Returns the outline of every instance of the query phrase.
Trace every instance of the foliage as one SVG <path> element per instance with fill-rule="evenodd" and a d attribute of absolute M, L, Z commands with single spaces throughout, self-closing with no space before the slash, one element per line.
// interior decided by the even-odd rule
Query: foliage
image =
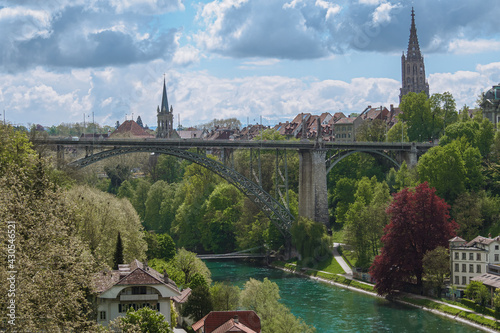
<path fill-rule="evenodd" d="M 119 199 L 112 195 L 86 186 L 75 186 L 63 194 L 64 198 L 67 203 L 75 203 L 78 215 L 78 219 L 75 227 L 78 234 L 81 238 L 89 247 L 93 255 L 100 261 L 104 262 L 111 267 L 113 264 L 113 255 L 118 232 L 120 231 L 124 249 L 123 253 L 125 262 L 130 262 L 135 259 L 144 260 L 147 245 L 143 238 L 142 227 L 136 212 L 130 203 L 127 199 Z"/>
<path fill-rule="evenodd" d="M 450 124 L 455 123 L 458 119 L 458 113 L 456 109 L 456 104 L 454 99 L 450 92 L 444 92 L 443 94 L 437 93 L 433 94 L 429 99 L 430 106 L 432 118 L 432 126 L 433 130 L 432 137 L 435 138 L 439 138 L 443 134 L 446 127 Z"/>
<path fill-rule="evenodd" d="M 413 92 L 410 92 L 402 98 L 400 105 L 401 112 L 398 116 L 401 122 L 402 121 L 408 124 L 408 137 L 410 142 L 415 142 L 424 140 L 427 141 L 433 139 L 433 132 L 435 131 L 433 125 L 433 119 L 429 102 L 425 93 L 423 92 L 417 94 Z"/>
<path fill-rule="evenodd" d="M 212 121 L 201 125 L 195 126 L 200 129 L 213 130 L 220 127 L 221 128 L 227 128 L 232 129 L 241 128 L 241 123 L 237 118 L 217 119 L 214 118 Z"/>
<path fill-rule="evenodd" d="M 201 232 L 201 241 L 205 250 L 217 253 L 228 253 L 234 251 L 236 247 L 235 229 L 234 226 L 241 216 L 241 203 L 242 195 L 240 191 L 232 185 L 225 183 L 218 184 L 205 202 L 204 215 L 201 224 L 199 228 Z"/>
<path fill-rule="evenodd" d="M 211 285 L 211 274 L 205 264 L 201 259 L 197 258 L 195 253 L 188 251 L 183 248 L 180 248 L 177 253 L 173 260 L 175 265 L 178 269 L 184 273 L 184 278 L 183 285 L 188 285 L 191 281 L 194 274 L 198 273 L 202 275 L 207 283 L 207 285 Z"/>
<path fill-rule="evenodd" d="M 124 317 L 118 317 L 110 323 L 110 327 L 114 330 L 116 329 L 128 333 L 137 333 L 141 332 L 146 333 L 171 333 L 172 331 L 169 324 L 161 313 L 148 307 L 144 307 L 136 311 L 131 308 L 129 309 Z"/>
<path fill-rule="evenodd" d="M 114 270 L 118 270 L 119 265 L 124 263 L 123 249 L 123 245 L 121 237 L 120 232 L 118 232 L 116 245 L 114 253 L 113 262 L 113 268 Z"/>
<path fill-rule="evenodd" d="M 153 230 L 159 233 L 168 232 L 175 217 L 175 211 L 178 204 L 176 201 L 176 194 L 177 186 L 174 184 L 169 184 L 164 181 L 156 181 L 149 189 L 145 205 L 144 227 L 148 230 Z"/>
<path fill-rule="evenodd" d="M 185 170 L 185 163 L 180 159 L 174 156 L 166 155 L 161 154 L 158 158 L 157 165 L 157 172 L 159 180 L 163 180 L 170 184 L 175 183 L 181 181 Z"/>
<path fill-rule="evenodd" d="M 470 299 L 474 301 L 476 303 L 481 305 L 485 305 L 490 299 L 490 293 L 488 289 L 482 282 L 478 281 L 471 281 L 467 286 L 465 290 L 465 296 Z"/>
<path fill-rule="evenodd" d="M 268 230 L 270 222 L 269 218 L 260 210 L 258 206 L 251 201 L 248 197 L 244 197 L 241 202 L 241 216 L 234 226 L 234 232 L 236 239 L 237 248 L 241 250 L 257 247 L 264 247 L 267 241 Z"/>
<path fill-rule="evenodd" d="M 455 221 L 451 220 L 448 213 L 449 207 L 444 200 L 437 196 L 434 189 L 429 188 L 427 182 L 417 186 L 414 190 L 404 189 L 397 193 L 387 211 L 391 218 L 390 223 L 385 227 L 382 239 L 383 247 L 380 254 L 375 259 L 370 269 L 372 277 L 377 281 L 376 288 L 378 293 L 382 295 L 391 293 L 402 286 L 406 282 L 416 282 L 416 286 L 421 286 L 423 270 L 422 261 L 426 252 L 434 249 L 439 246 L 448 246 L 448 239 L 453 237 L 458 226 Z"/>
<path fill-rule="evenodd" d="M 149 259 L 157 258 L 162 259 L 166 261 L 170 261 L 176 254 L 176 248 L 175 243 L 171 237 L 167 234 L 157 234 L 153 232 L 147 232 L 147 230 L 144 234 L 148 247 L 146 254 Z"/>
<path fill-rule="evenodd" d="M 294 317 L 290 310 L 280 303 L 279 289 L 276 283 L 272 282 L 265 278 L 262 282 L 251 278 L 245 284 L 243 291 L 241 293 L 241 306 L 245 309 L 252 310 L 257 313 L 261 320 L 262 332 L 268 332 L 279 333 L 296 332 L 307 333 L 316 331 L 313 327 L 309 327 L 299 318 Z"/>
<path fill-rule="evenodd" d="M 215 282 L 210 288 L 210 293 L 212 298 L 214 311 L 226 311 L 235 310 L 238 308 L 240 301 L 240 296 L 241 290 L 237 286 L 233 286 L 225 282 Z"/>
<path fill-rule="evenodd" d="M 104 167 L 104 170 L 108 177 L 110 181 L 109 186 L 107 191 L 113 194 L 117 194 L 119 188 L 121 184 L 131 176 L 130 167 L 126 165 L 119 164 L 113 167 L 107 166 Z"/>
<path fill-rule="evenodd" d="M 426 277 L 430 284 L 435 287 L 437 292 L 438 298 L 441 297 L 441 288 L 444 282 L 445 275 L 449 275 L 450 270 L 450 266 L 449 255 L 448 251 L 445 247 L 439 246 L 425 253 L 422 260 L 423 270 Z"/>
<path fill-rule="evenodd" d="M 161 259 L 152 259 L 148 261 L 148 265 L 152 268 L 158 272 L 162 273 L 166 273 L 170 279 L 174 281 L 178 286 L 184 285 L 185 278 L 183 272 L 179 269 L 177 267 L 173 261 L 166 262 L 165 260 Z"/>
<path fill-rule="evenodd" d="M 465 239 L 473 239 L 478 235 L 483 226 L 484 218 L 483 220 L 481 209 L 483 192 L 479 193 L 471 192 L 463 192 L 455 201 L 452 210 L 452 216 L 459 225 L 460 227 L 458 234 Z"/>
<path fill-rule="evenodd" d="M 402 121 L 398 121 L 388 130 L 387 135 L 386 141 L 389 142 L 409 142 L 408 133 L 408 125 Z"/>
<path fill-rule="evenodd" d="M 457 197 L 467 189 L 474 190 L 478 190 L 481 186 L 483 182 L 481 171 L 481 157 L 478 149 L 470 146 L 463 138 L 462 140 L 456 140 L 444 146 L 439 146 L 431 148 L 420 159 L 417 166 L 419 176 L 421 181 L 427 181 L 431 186 L 435 187 L 438 194 L 448 202 L 452 203 Z"/>
<path fill-rule="evenodd" d="M 48 167 L 44 160 L 38 158 L 27 141 L 25 134 L 15 131 L 9 126 L 0 126 L 0 219 L 4 224 L 5 232 L 0 232 L 0 242 L 4 251 L 0 261 L 0 277 L 4 283 L 0 284 L 0 300 L 3 305 L 3 318 L 5 325 L 7 318 L 7 306 L 14 297 L 9 282 L 15 277 L 15 329 L 21 332 L 93 331 L 97 326 L 92 317 L 92 305 L 90 301 L 92 286 L 92 276 L 99 269 L 88 249 L 75 233 L 76 215 L 73 204 L 61 200 L 61 193 L 56 184 L 51 182 L 47 173 Z M 7 249 L 15 250 L 15 260 L 7 255 Z"/>
<path fill-rule="evenodd" d="M 255 140 L 269 140 L 273 141 L 286 140 L 286 136 L 282 135 L 276 129 L 270 128 L 264 129 L 266 130 L 261 131 L 259 135 L 257 135 L 252 139 Z"/>
<path fill-rule="evenodd" d="M 389 186 L 384 182 L 378 183 L 374 176 L 371 180 L 364 176 L 358 183 L 357 190 L 355 196 L 355 202 L 350 205 L 345 218 L 346 222 L 344 228 L 345 232 L 344 237 L 345 242 L 354 247 L 357 258 L 356 266 L 367 268 L 373 256 L 377 255 L 380 247 L 380 239 L 383 234 L 383 229 L 389 220 L 385 210 L 390 200 Z"/>
<path fill-rule="evenodd" d="M 292 225 L 290 232 L 292 236 L 292 242 L 301 256 L 303 262 L 309 262 L 314 263 L 321 260 L 330 254 L 331 243 L 326 231 L 325 225 L 303 217 L 299 217 Z"/>
<path fill-rule="evenodd" d="M 495 309 L 496 312 L 500 311 L 500 288 L 496 288 L 492 298 L 492 304 Z"/>
<path fill-rule="evenodd" d="M 190 317 L 196 322 L 213 310 L 213 305 L 211 295 L 209 289 L 207 285 L 200 285 L 191 290 L 191 294 L 183 308 L 183 316 Z"/>
<path fill-rule="evenodd" d="M 357 128 L 356 139 L 357 141 L 366 142 L 382 142 L 386 141 L 386 136 L 387 126 L 386 122 L 380 119 L 375 119 L 371 121 L 365 121 Z"/>

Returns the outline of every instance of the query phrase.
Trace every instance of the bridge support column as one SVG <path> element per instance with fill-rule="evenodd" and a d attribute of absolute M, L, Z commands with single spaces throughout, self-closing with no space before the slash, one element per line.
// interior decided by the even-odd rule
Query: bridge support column
<path fill-rule="evenodd" d="M 326 158 L 326 150 L 299 150 L 300 165 L 299 168 L 299 216 L 307 217 L 317 222 L 322 222 L 328 229 L 329 225 L 328 202 L 327 195 L 327 178 L 325 158 Z"/>
<path fill-rule="evenodd" d="M 418 153 L 417 148 L 415 143 L 413 142 L 411 145 L 410 151 L 408 151 L 402 152 L 403 158 L 403 159 L 406 163 L 408 167 L 412 168 L 416 166 L 418 161 Z"/>

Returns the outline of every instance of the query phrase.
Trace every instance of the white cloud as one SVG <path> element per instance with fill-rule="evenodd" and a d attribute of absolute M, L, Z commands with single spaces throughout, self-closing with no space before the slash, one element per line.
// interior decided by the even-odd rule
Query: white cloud
<path fill-rule="evenodd" d="M 450 53 L 461 54 L 472 54 L 488 52 L 496 51 L 500 51 L 500 41 L 496 40 L 479 39 L 475 40 L 457 39 L 453 39 L 448 45 L 448 50 Z"/>
<path fill-rule="evenodd" d="M 184 66 L 199 62 L 200 60 L 200 50 L 190 45 L 189 45 L 178 48 L 173 57 L 172 61 L 174 65 L 180 66 Z"/>
<path fill-rule="evenodd" d="M 391 17 L 391 13 L 394 9 L 399 8 L 401 7 L 397 4 L 393 5 L 389 3 L 386 2 L 381 4 L 377 7 L 372 15 L 372 19 L 374 24 L 385 24 L 390 23 L 392 19 Z"/>

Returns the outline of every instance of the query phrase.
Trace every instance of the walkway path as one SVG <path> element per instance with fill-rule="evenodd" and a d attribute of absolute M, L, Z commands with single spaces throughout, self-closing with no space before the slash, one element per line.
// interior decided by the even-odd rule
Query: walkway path
<path fill-rule="evenodd" d="M 353 273 L 351 268 L 350 267 L 343 258 L 338 251 L 338 247 L 340 246 L 340 243 L 334 243 L 333 249 L 333 253 L 334 257 L 336 260 L 340 265 L 346 274 L 344 274 L 352 277 Z"/>

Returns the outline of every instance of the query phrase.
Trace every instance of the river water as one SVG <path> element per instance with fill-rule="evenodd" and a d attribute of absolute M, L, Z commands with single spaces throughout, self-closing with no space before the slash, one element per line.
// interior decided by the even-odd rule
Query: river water
<path fill-rule="evenodd" d="M 211 272 L 213 281 L 227 281 L 242 288 L 245 282 L 250 278 L 262 280 L 266 277 L 278 284 L 282 303 L 289 307 L 294 315 L 300 317 L 309 325 L 316 327 L 318 333 L 339 332 L 477 332 L 481 331 L 440 316 L 435 315 L 419 309 L 389 302 L 383 299 L 329 285 L 274 269 L 237 261 L 205 261 Z"/>

